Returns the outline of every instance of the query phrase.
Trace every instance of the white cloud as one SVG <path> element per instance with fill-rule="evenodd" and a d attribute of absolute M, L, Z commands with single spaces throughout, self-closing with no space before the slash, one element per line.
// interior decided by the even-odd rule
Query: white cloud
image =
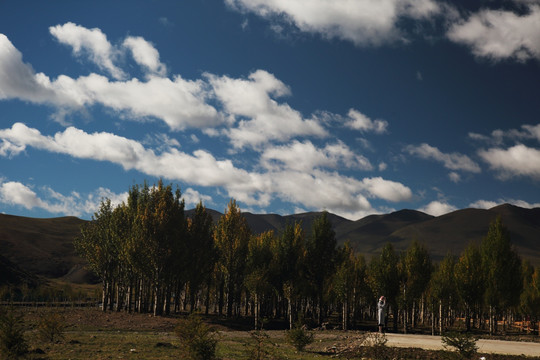
<path fill-rule="evenodd" d="M 493 201 L 485 200 L 479 200 L 475 202 L 470 204 L 469 207 L 473 208 L 486 209 L 490 209 L 503 203 L 501 203 Z"/>
<path fill-rule="evenodd" d="M 409 145 L 404 150 L 410 154 L 417 156 L 423 159 L 431 159 L 443 163 L 444 167 L 451 170 L 457 170 L 466 171 L 474 173 L 480 173 L 481 169 L 479 165 L 472 160 L 467 156 L 462 154 L 456 153 L 447 154 L 442 152 L 437 148 L 425 143 L 418 146 Z"/>
<path fill-rule="evenodd" d="M 449 176 L 449 178 L 452 182 L 457 183 L 461 181 L 461 175 L 455 172 L 450 172 L 448 176 Z"/>
<path fill-rule="evenodd" d="M 500 148 L 491 148 L 487 150 L 480 150 L 478 153 L 483 160 L 488 163 L 491 169 L 497 171 L 500 177 L 504 179 L 520 176 L 530 177 L 534 179 L 540 179 L 540 150 L 528 147 L 522 144 L 519 144 L 506 149 Z"/>
<path fill-rule="evenodd" d="M 249 12 L 270 20 L 292 24 L 302 31 L 321 35 L 325 38 L 336 38 L 352 42 L 357 46 L 370 45 L 377 45 L 403 39 L 403 35 L 398 25 L 399 19 L 406 18 L 416 20 L 427 19 L 441 11 L 440 6 L 434 0 L 358 0 L 354 1 L 346 0 L 335 0 L 331 1 L 321 0 L 224 0 L 228 5 L 240 11 Z M 279 25 L 274 22 L 273 26 Z"/>
<path fill-rule="evenodd" d="M 98 28 L 88 29 L 71 22 L 61 25 L 51 26 L 49 29 L 50 33 L 61 43 L 71 46 L 75 56 L 88 55 L 89 59 L 100 68 L 107 71 L 116 79 L 123 79 L 127 75 L 113 63 L 119 54 L 107 39 L 106 35 Z"/>
<path fill-rule="evenodd" d="M 186 207 L 187 209 L 195 207 L 198 203 L 202 201 L 204 205 L 212 202 L 212 197 L 207 195 L 204 195 L 197 191 L 191 188 L 188 188 L 182 192 L 182 197 L 185 201 Z"/>
<path fill-rule="evenodd" d="M 520 15 L 513 12 L 500 10 L 481 10 L 462 21 L 451 26 L 447 34 L 449 40 L 469 46 L 475 56 L 489 58 L 495 60 L 500 60 L 512 58 L 522 61 L 532 58 L 540 59 L 540 13 L 540 4 L 530 4 L 528 14 Z"/>
<path fill-rule="evenodd" d="M 530 209 L 535 208 L 540 208 L 540 203 L 530 203 L 526 201 L 522 200 L 510 199 L 500 199 L 496 201 L 484 200 L 479 200 L 475 202 L 470 204 L 469 207 L 483 209 L 490 209 L 497 206 L 504 204 L 509 204 L 521 207 Z"/>
<path fill-rule="evenodd" d="M 21 54 L 4 35 L 0 35 L 0 99 L 16 98 L 37 103 L 55 105 L 62 111 L 100 104 L 134 118 L 157 118 L 163 120 L 172 130 L 180 130 L 190 127 L 200 128 L 220 125 L 224 120 L 214 107 L 206 103 L 210 95 L 206 89 L 207 84 L 200 80 L 195 81 L 185 80 L 180 76 L 176 76 L 172 79 L 160 77 L 151 77 L 147 82 L 142 82 L 135 78 L 127 81 L 111 81 L 105 76 L 92 74 L 74 79 L 64 75 L 52 80 L 43 73 L 36 74 L 30 66 L 23 63 Z"/>
<path fill-rule="evenodd" d="M 18 205 L 22 206 L 27 209 L 31 209 L 35 207 L 45 208 L 45 203 L 37 197 L 36 193 L 28 187 L 18 182 L 8 181 L 10 182 L 5 182 L 0 185 L 0 201 L 12 205 Z"/>
<path fill-rule="evenodd" d="M 327 132 L 316 119 L 304 119 L 300 113 L 285 103 L 278 103 L 274 98 L 290 95 L 290 89 L 273 75 L 263 70 L 257 70 L 249 75 L 248 79 L 234 79 L 227 76 L 220 77 L 210 74 L 205 75 L 213 89 L 216 97 L 223 105 L 224 111 L 238 120 L 238 126 L 227 130 L 226 133 L 235 147 L 240 148 L 247 146 L 254 147 L 272 141 L 285 141 L 299 135 L 308 136 L 327 136 Z"/>
<path fill-rule="evenodd" d="M 45 210 L 51 213 L 78 216 L 89 215 L 98 210 L 100 202 L 105 198 L 109 198 L 115 206 L 127 200 L 127 193 L 116 194 L 110 190 L 101 187 L 89 194 L 84 199 L 80 194 L 73 192 L 68 195 L 64 195 L 55 191 L 49 187 L 43 187 L 41 197 L 30 187 L 19 182 L 9 181 L 0 183 L 0 202 L 11 205 L 17 206 L 21 206 L 29 210 L 36 208 Z"/>
<path fill-rule="evenodd" d="M 410 189 L 402 184 L 401 183 L 383 179 L 384 178 L 378 177 L 372 178 L 366 178 L 362 180 L 362 184 L 363 184 L 366 190 L 368 190 L 372 197 L 375 197 L 390 201 L 395 202 L 407 201 L 411 199 L 412 193 Z"/>
<path fill-rule="evenodd" d="M 141 37 L 133 37 L 131 36 L 124 39 L 123 46 L 131 51 L 134 59 L 137 63 L 147 69 L 150 74 L 163 77 L 167 72 L 166 66 L 160 62 L 160 57 L 158 52 L 153 45 Z"/>
<path fill-rule="evenodd" d="M 65 103 L 55 92 L 43 86 L 40 81 L 44 75 L 40 73 L 36 74 L 30 65 L 23 63 L 22 59 L 22 55 L 13 45 L 5 35 L 0 34 L 0 99 L 20 98 L 19 99 L 36 103 L 45 103 L 54 102 L 64 106 Z"/>
<path fill-rule="evenodd" d="M 342 141 L 335 144 L 328 144 L 323 148 L 317 148 L 309 141 L 300 142 L 294 141 L 286 145 L 266 148 L 261 156 L 261 161 L 264 167 L 269 169 L 285 167 L 287 169 L 301 171 L 310 171 L 316 168 L 336 168 L 342 166 L 349 168 L 367 170 L 371 170 L 372 166 L 367 158 L 356 154 L 346 145 Z"/>
<path fill-rule="evenodd" d="M 349 127 L 349 128 L 366 132 L 374 132 L 378 134 L 386 133 L 388 125 L 388 122 L 383 120 L 372 120 L 365 115 L 354 109 L 350 109 L 348 113 L 348 118 L 346 121 L 345 126 Z"/>
<path fill-rule="evenodd" d="M 408 201 L 412 196 L 411 190 L 403 184 L 378 177 L 359 180 L 333 172 L 324 171 L 316 168 L 308 172 L 288 169 L 271 169 L 265 172 L 248 171 L 235 166 L 231 160 L 219 160 L 207 151 L 198 150 L 189 155 L 174 148 L 169 148 L 159 153 L 145 147 L 136 141 L 105 132 L 89 134 L 79 129 L 70 127 L 52 136 L 44 136 L 37 130 L 17 122 L 11 128 L 0 130 L 0 141 L 8 146 L 23 149 L 30 146 L 39 149 L 83 159 L 111 162 L 120 165 L 126 170 L 134 169 L 148 175 L 181 181 L 189 185 L 221 187 L 227 191 L 228 195 L 248 205 L 266 206 L 276 197 L 305 207 L 319 209 L 324 208 L 337 214 L 355 214 L 375 212 L 367 198 L 375 198 L 393 202 Z M 325 148 L 326 156 L 337 156 L 342 162 L 347 160 L 347 148 L 338 145 L 335 150 L 332 146 Z"/>
<path fill-rule="evenodd" d="M 445 202 L 437 201 L 432 201 L 427 205 L 419 209 L 419 211 L 421 211 L 430 215 L 435 216 L 440 216 L 454 211 L 458 209 L 457 208 Z"/>

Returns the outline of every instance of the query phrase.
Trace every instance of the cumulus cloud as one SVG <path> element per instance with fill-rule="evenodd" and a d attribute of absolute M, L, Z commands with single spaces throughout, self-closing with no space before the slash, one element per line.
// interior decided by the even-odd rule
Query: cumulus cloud
<path fill-rule="evenodd" d="M 485 150 L 479 150 L 478 155 L 487 163 L 488 163 L 491 169 L 497 172 L 502 179 L 507 179 L 518 176 L 521 177 L 530 177 L 534 179 L 540 179 L 540 150 L 535 148 L 528 147 L 522 144 L 518 144 L 509 148 L 492 148 Z"/>
<path fill-rule="evenodd" d="M 51 26 L 49 29 L 50 33 L 60 42 L 71 47 L 74 55 L 78 56 L 87 55 L 89 59 L 100 68 L 106 71 L 116 79 L 126 78 L 126 74 L 118 67 L 113 63 L 119 54 L 107 39 L 106 35 L 99 28 L 89 29 L 71 22 L 61 25 Z"/>
<path fill-rule="evenodd" d="M 147 69 L 148 72 L 152 75 L 165 76 L 167 72 L 166 66 L 160 62 L 160 57 L 158 52 L 153 45 L 141 37 L 133 37 L 131 36 L 124 39 L 123 46 L 131 51 L 134 59 L 137 63 Z"/>
<path fill-rule="evenodd" d="M 311 171 L 302 171 L 285 166 L 268 169 L 264 172 L 250 171 L 238 167 L 230 160 L 219 160 L 207 151 L 197 150 L 190 154 L 182 152 L 176 148 L 171 147 L 160 152 L 146 148 L 139 142 L 106 132 L 87 133 L 74 127 L 70 127 L 51 136 L 42 135 L 37 129 L 30 128 L 21 123 L 16 123 L 10 128 L 0 130 L 1 147 L 23 149 L 30 147 L 83 159 L 112 162 L 121 166 L 127 170 L 134 169 L 148 175 L 181 181 L 189 185 L 220 187 L 226 190 L 228 195 L 248 205 L 267 206 L 275 197 L 310 208 L 325 208 L 338 214 L 366 214 L 374 211 L 367 198 L 381 199 L 393 202 L 408 201 L 412 196 L 411 190 L 403 184 L 378 177 L 360 180 L 314 167 Z M 329 158 L 333 156 L 340 161 L 358 161 L 345 146 L 338 144 L 325 147 L 322 154 Z M 316 160 L 325 163 L 326 158 Z"/>
<path fill-rule="evenodd" d="M 54 80 L 42 73 L 35 73 L 30 65 L 23 63 L 21 54 L 4 35 L 0 35 L 0 99 L 15 98 L 40 104 L 48 104 L 56 106 L 60 109 L 77 109 L 98 104 L 128 115 L 132 118 L 157 118 L 163 120 L 172 130 L 181 130 L 187 127 L 199 128 L 220 125 L 224 120 L 213 106 L 209 105 L 207 101 L 210 95 L 206 89 L 206 84 L 201 80 L 186 80 L 178 75 L 171 79 L 163 77 L 152 77 L 147 81 L 141 81 L 135 78 L 127 81 L 111 81 L 106 77 L 95 73 L 75 79 L 62 74 Z"/>
<path fill-rule="evenodd" d="M 207 195 L 202 194 L 196 190 L 195 190 L 191 188 L 187 188 L 187 189 L 183 191 L 182 196 L 185 202 L 187 208 L 192 208 L 196 206 L 199 202 L 203 202 L 205 205 L 212 202 L 212 197 Z"/>
<path fill-rule="evenodd" d="M 405 148 L 405 151 L 412 155 L 417 156 L 423 159 L 427 159 L 434 160 L 443 164 L 445 168 L 452 170 L 458 170 L 476 173 L 481 173 L 481 167 L 466 155 L 455 153 L 446 154 L 440 151 L 439 149 L 428 144 L 425 143 L 418 146 L 410 145 Z"/>
<path fill-rule="evenodd" d="M 474 202 L 469 205 L 469 207 L 483 209 L 490 209 L 497 206 L 504 204 L 509 204 L 529 209 L 536 208 L 540 207 L 540 203 L 530 203 L 526 201 L 522 200 L 510 199 L 499 199 L 495 201 L 487 200 L 479 200 Z"/>
<path fill-rule="evenodd" d="M 387 132 L 388 122 L 383 120 L 372 120 L 365 115 L 354 109 L 350 109 L 348 113 L 348 118 L 346 121 L 345 126 L 352 129 L 359 130 L 365 132 L 373 132 L 379 134 Z"/>
<path fill-rule="evenodd" d="M 127 193 L 116 194 L 110 190 L 101 187 L 83 197 L 78 192 L 73 192 L 67 196 L 55 191 L 49 187 L 42 187 L 40 196 L 30 187 L 22 183 L 13 181 L 0 182 L 0 202 L 10 205 L 23 207 L 29 210 L 36 208 L 45 210 L 51 213 L 78 216 L 89 215 L 97 211 L 100 203 L 105 198 L 110 199 L 113 204 L 117 205 L 127 200 Z"/>
<path fill-rule="evenodd" d="M 324 1 L 320 0 L 224 0 L 230 7 L 245 12 L 250 12 L 272 21 L 274 27 L 282 23 L 292 24 L 301 31 L 320 35 L 325 38 L 335 38 L 350 41 L 359 46 L 374 45 L 396 41 L 403 39 L 403 32 L 398 25 L 399 20 L 406 18 L 415 20 L 428 19 L 441 11 L 441 7 L 434 0 L 358 0 L 354 1 L 342 0 Z"/>
<path fill-rule="evenodd" d="M 440 216 L 457 210 L 457 208 L 456 207 L 445 202 L 437 201 L 433 201 L 431 202 L 425 206 L 419 209 L 418 210 L 433 216 Z"/>
<path fill-rule="evenodd" d="M 510 11 L 485 9 L 473 14 L 466 19 L 452 25 L 447 34 L 448 38 L 453 41 L 470 47 L 474 55 L 478 57 L 488 58 L 496 61 L 511 58 L 523 61 L 533 58 L 540 60 L 540 18 L 540 4 L 530 2 L 528 14 L 520 15 Z"/>
<path fill-rule="evenodd" d="M 508 141 L 522 141 L 531 140 L 540 142 L 540 124 L 535 125 L 525 124 L 517 129 L 510 129 L 506 130 L 498 129 L 494 130 L 488 135 L 473 133 L 472 132 L 468 134 L 469 138 L 476 141 L 486 143 L 495 146 L 501 146 Z"/>
<path fill-rule="evenodd" d="M 247 146 L 254 147 L 272 140 L 285 141 L 299 135 L 308 136 L 327 136 L 327 132 L 317 119 L 304 119 L 300 113 L 285 103 L 278 103 L 274 98 L 290 95 L 290 89 L 272 74 L 263 70 L 257 70 L 249 75 L 247 79 L 236 79 L 225 76 L 220 77 L 212 74 L 205 75 L 213 89 L 215 96 L 223 105 L 224 111 L 238 121 L 238 126 L 227 130 L 226 133 L 235 147 L 240 148 Z"/>
<path fill-rule="evenodd" d="M 461 175 L 458 173 L 454 172 L 450 172 L 448 175 L 450 180 L 455 183 L 457 183 L 461 181 Z"/>
<path fill-rule="evenodd" d="M 367 158 L 361 155 L 355 154 L 347 145 L 342 142 L 327 145 L 323 148 L 318 148 L 309 141 L 300 142 L 294 140 L 292 143 L 281 146 L 269 147 L 265 149 L 261 156 L 261 163 L 268 169 L 285 167 L 286 169 L 302 171 L 310 171 L 315 168 L 337 168 L 343 166 L 354 169 L 371 170 L 372 166 Z"/>
<path fill-rule="evenodd" d="M 41 82 L 44 76 L 42 73 L 36 74 L 31 66 L 22 61 L 22 54 L 18 51 L 4 34 L 0 34 L 0 99 L 5 99 L 16 98 L 30 102 L 39 103 L 55 102 L 61 105 L 66 104 L 54 91 L 43 86 Z"/>

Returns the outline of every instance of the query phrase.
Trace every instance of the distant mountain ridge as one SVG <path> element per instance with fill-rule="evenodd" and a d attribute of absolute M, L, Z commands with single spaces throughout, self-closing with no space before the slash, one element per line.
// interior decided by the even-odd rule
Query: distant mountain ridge
<path fill-rule="evenodd" d="M 329 214 L 339 245 L 349 240 L 356 250 L 368 258 L 379 253 L 382 247 L 388 242 L 392 243 L 397 251 L 405 250 L 413 240 L 417 240 L 428 248 L 434 260 L 439 260 L 448 253 L 459 254 L 469 242 L 479 242 L 487 233 L 489 225 L 497 216 L 501 216 L 503 223 L 509 230 L 512 242 L 520 255 L 535 265 L 540 265 L 540 208 L 526 209 L 506 204 L 488 210 L 478 209 L 462 209 L 441 216 L 435 217 L 416 210 L 401 210 L 387 214 L 371 215 L 355 221 L 349 220 L 334 214 Z M 84 262 L 75 252 L 72 241 L 80 234 L 80 226 L 87 221 L 72 217 L 65 217 L 46 219 L 39 219 L 0 214 L 0 272 L 4 273 L 0 278 L 0 284 L 38 276 L 49 278 L 63 277 L 69 281 L 80 282 L 88 281 L 89 277 L 82 269 Z M 279 235 L 288 223 L 301 222 L 308 236 L 314 219 L 321 215 L 321 211 L 282 216 L 275 214 L 255 214 L 243 212 L 253 233 L 260 233 L 271 229 Z M 222 214 L 217 211 L 208 209 L 216 224 Z M 186 215 L 190 217 L 194 210 L 187 210 Z"/>

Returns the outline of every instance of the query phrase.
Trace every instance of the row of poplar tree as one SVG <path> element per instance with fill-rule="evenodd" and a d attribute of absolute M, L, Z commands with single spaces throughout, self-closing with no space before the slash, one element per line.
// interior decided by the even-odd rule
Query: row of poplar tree
<path fill-rule="evenodd" d="M 93 219 L 82 227 L 80 236 L 75 242 L 76 249 L 88 262 L 90 267 L 101 279 L 103 286 L 102 299 L 103 309 L 145 312 L 160 315 L 187 309 L 211 311 L 231 317 L 242 315 L 253 315 L 255 327 L 259 327 L 261 318 L 284 318 L 292 325 L 299 319 L 310 320 L 320 326 L 331 312 L 339 312 L 343 329 L 347 329 L 359 319 L 373 315 L 377 297 L 384 294 L 389 302 L 395 331 L 400 321 L 404 331 L 430 320 L 433 331 L 437 328 L 441 331 L 458 317 L 463 316 L 468 330 L 471 325 L 482 326 L 488 321 L 490 333 L 495 330 L 494 319 L 520 315 L 536 320 L 540 314 L 540 270 L 521 260 L 511 244 L 509 235 L 499 218 L 494 221 L 480 244 L 470 243 L 459 256 L 448 255 L 435 266 L 424 245 L 413 242 L 405 252 L 397 253 L 389 242 L 368 264 L 362 254 L 357 254 L 348 242 L 339 247 L 326 211 L 314 221 L 307 235 L 300 223 L 288 224 L 280 234 L 269 231 L 261 234 L 252 234 L 235 201 L 231 199 L 227 209 L 216 224 L 201 202 L 191 216 L 186 216 L 180 190 L 161 181 L 155 186 L 137 185 L 130 188 L 127 202 L 114 207 L 108 199 L 103 200 Z"/>

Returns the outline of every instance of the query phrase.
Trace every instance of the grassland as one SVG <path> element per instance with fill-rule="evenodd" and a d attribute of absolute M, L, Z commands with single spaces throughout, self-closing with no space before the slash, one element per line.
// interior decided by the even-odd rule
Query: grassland
<path fill-rule="evenodd" d="M 147 315 L 109 312 L 104 314 L 98 308 L 44 308 L 27 307 L 15 308 L 15 312 L 23 312 L 26 337 L 31 351 L 26 358 L 31 360 L 126 359 L 185 359 L 179 341 L 174 332 L 180 317 L 155 317 Z M 301 352 L 288 343 L 283 330 L 267 330 L 261 333 L 258 342 L 252 331 L 240 330 L 232 330 L 236 327 L 209 316 L 205 321 L 218 330 L 216 334 L 218 340 L 217 353 L 218 358 L 223 360 L 254 359 L 254 350 L 263 350 L 265 359 L 381 359 L 450 359 L 449 352 L 412 349 L 385 348 L 375 356 L 365 356 L 365 349 L 351 347 L 355 340 L 362 336 L 362 332 L 318 331 L 315 335 L 315 342 Z M 53 343 L 43 342 L 37 335 L 37 326 L 40 318 L 51 313 L 59 313 L 66 327 L 63 340 Z M 482 355 L 488 360 L 513 359 L 523 358 L 501 355 Z M 348 355 L 336 353 L 336 349 L 350 348 Z M 241 328 L 246 325 L 241 323 L 236 326 Z"/>

